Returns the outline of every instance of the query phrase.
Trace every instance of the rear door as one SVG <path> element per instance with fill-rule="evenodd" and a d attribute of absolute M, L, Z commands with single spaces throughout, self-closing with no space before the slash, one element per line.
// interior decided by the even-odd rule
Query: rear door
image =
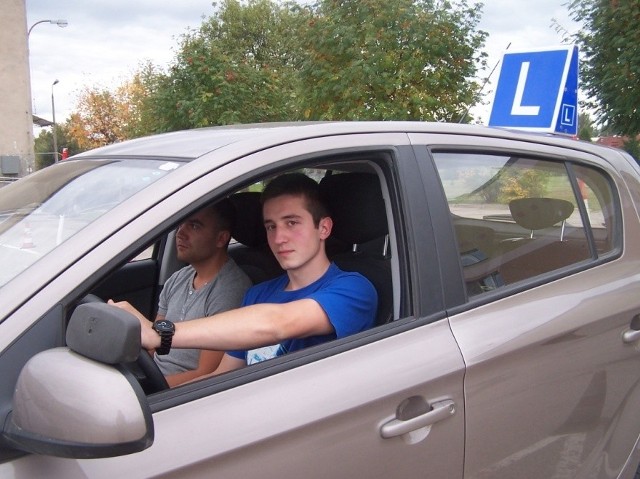
<path fill-rule="evenodd" d="M 346 339 L 259 364 L 223 376 L 154 395 L 148 399 L 154 412 L 155 444 L 141 453 L 108 459 L 76 460 L 28 456 L 0 465 L 0 476 L 31 478 L 41 474 L 75 477 L 296 477 L 315 478 L 338 477 L 397 478 L 433 477 L 462 478 L 464 444 L 463 361 L 444 313 L 437 253 L 425 191 L 406 134 L 380 134 L 320 138 L 272 148 L 236 161 L 196 181 L 114 235 L 93 251 L 89 258 L 74 265 L 64 279 L 86 280 L 86 267 L 155 228 L 200 197 L 229 194 L 229 188 L 257 181 L 256 164 L 264 177 L 286 170 L 312 166 L 314 158 L 339 158 L 349 154 L 376 170 L 382 182 L 391 232 L 395 321 Z M 56 290 L 55 285 L 37 295 L 39 301 L 51 301 L 46 292 Z M 382 151 L 386 160 L 367 160 Z"/>
<path fill-rule="evenodd" d="M 637 335 L 640 307 L 638 264 L 638 218 L 632 208 L 623 211 L 621 204 L 630 204 L 619 177 L 598 165 L 607 164 L 586 154 L 549 147 L 505 141 L 479 139 L 471 151 L 463 139 L 456 145 L 418 136 L 414 140 L 431 146 L 416 147 L 426 165 L 434 160 L 450 210 L 451 226 L 440 231 L 457 247 L 460 267 L 449 270 L 464 281 L 468 298 L 450 309 L 451 327 L 468 366 L 465 381 L 466 415 L 465 478 L 562 477 L 617 477 L 627 462 L 640 432 L 640 417 L 637 406 L 640 395 L 640 356 Z M 517 206 L 528 205 L 523 213 Z"/>

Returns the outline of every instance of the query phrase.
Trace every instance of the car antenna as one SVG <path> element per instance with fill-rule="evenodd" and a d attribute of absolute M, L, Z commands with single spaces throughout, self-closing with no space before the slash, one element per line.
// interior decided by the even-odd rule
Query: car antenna
<path fill-rule="evenodd" d="M 487 77 L 483 83 L 479 91 L 478 90 L 478 94 L 480 94 L 488 82 L 498 66 L 501 60 L 502 59 L 498 59 L 498 60 L 488 76 Z M 471 106 L 468 106 L 458 123 L 462 123 L 465 119 L 467 115 L 469 112 Z M 511 45 L 511 41 L 509 43 L 505 49 L 505 51 L 507 51 Z"/>

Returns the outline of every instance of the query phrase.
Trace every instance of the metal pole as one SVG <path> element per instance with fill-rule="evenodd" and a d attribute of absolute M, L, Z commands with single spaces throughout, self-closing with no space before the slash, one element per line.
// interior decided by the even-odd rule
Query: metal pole
<path fill-rule="evenodd" d="M 57 131 L 55 115 L 55 109 L 54 92 L 53 88 L 59 81 L 57 78 L 52 85 L 52 93 L 51 97 L 52 105 L 52 115 L 53 123 L 52 127 L 53 141 L 54 163 L 58 163 L 58 158 L 57 135 Z"/>
<path fill-rule="evenodd" d="M 498 66 L 501 60 L 501 59 L 496 62 L 496 63 L 488 76 L 484 81 L 481 87 L 478 92 L 478 96 L 480 94 L 488 82 Z M 470 104 L 465 111 L 462 117 L 459 121 L 458 123 L 462 123 L 466 118 L 470 110 L 471 106 Z M 509 49 L 511 44 L 511 42 L 510 41 L 505 50 L 505 51 Z"/>
<path fill-rule="evenodd" d="M 55 24 L 62 28 L 64 28 L 69 25 L 68 24 L 67 20 L 62 19 L 56 20 L 52 20 L 49 19 L 45 20 L 41 20 L 36 22 L 29 28 L 27 33 L 27 37 L 29 37 L 31 32 L 35 26 L 39 24 L 46 23 Z"/>
<path fill-rule="evenodd" d="M 62 28 L 65 28 L 68 24 L 67 20 L 63 19 L 53 20 L 48 19 L 44 20 L 40 20 L 36 22 L 30 26 L 27 32 L 27 47 L 29 53 L 29 43 L 30 35 L 32 31 L 37 25 L 45 23 L 53 24 L 57 25 Z M 54 100 L 53 87 L 58 81 L 56 79 L 52 86 L 52 104 L 53 126 L 52 131 L 53 135 L 54 155 L 54 162 L 57 162 L 57 145 L 56 130 L 55 111 Z M 29 74 L 30 92 L 31 90 L 31 72 L 29 69 Z M 29 109 L 29 113 L 31 113 L 31 106 Z M 29 99 L 29 103 L 31 103 L 31 99 Z M 29 68 L 30 70 L 30 63 Z"/>

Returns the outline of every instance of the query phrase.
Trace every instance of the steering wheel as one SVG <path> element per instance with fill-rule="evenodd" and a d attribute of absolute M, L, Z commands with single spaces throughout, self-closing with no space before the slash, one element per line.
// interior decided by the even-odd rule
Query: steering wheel
<path fill-rule="evenodd" d="M 137 377 L 143 389 L 147 395 L 150 394 L 168 389 L 169 387 L 165 377 L 160 370 L 152 355 L 142 348 L 137 359 L 133 364 L 141 371 L 144 376 L 143 378 Z"/>
<path fill-rule="evenodd" d="M 162 373 L 151 355 L 146 350 L 141 349 L 137 359 L 133 362 L 123 364 L 135 377 L 139 382 L 146 395 L 169 389 L 169 386 L 165 377 Z M 88 294 L 80 299 L 77 304 L 82 304 L 94 302 L 99 302 L 106 303 L 103 299 L 94 294 Z"/>

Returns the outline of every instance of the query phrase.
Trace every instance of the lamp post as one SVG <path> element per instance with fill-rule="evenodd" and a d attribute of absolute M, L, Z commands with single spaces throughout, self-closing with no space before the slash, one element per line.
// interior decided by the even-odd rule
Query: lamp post
<path fill-rule="evenodd" d="M 30 34 L 33 29 L 36 25 L 44 23 L 55 24 L 62 28 L 63 28 L 69 25 L 68 24 L 67 20 L 62 19 L 54 20 L 46 19 L 48 20 L 41 20 L 34 23 L 28 30 L 27 36 L 28 38 Z"/>
<path fill-rule="evenodd" d="M 58 159 L 57 144 L 55 112 L 55 108 L 53 88 L 58 82 L 57 78 L 52 85 L 52 95 L 51 93 L 52 109 L 53 124 L 52 128 L 53 138 L 54 160 L 56 164 Z M 54 24 L 62 28 L 69 26 L 67 20 L 63 19 L 51 20 L 53 19 L 43 19 L 45 20 L 40 20 L 31 25 L 27 32 L 27 47 L 29 51 L 29 43 L 30 35 L 32 31 L 37 25 L 45 23 Z M 29 77 L 29 82 L 31 81 Z"/>
<path fill-rule="evenodd" d="M 51 90 L 52 92 L 51 96 L 52 106 L 52 115 L 53 123 L 52 127 L 53 141 L 54 159 L 54 163 L 58 162 L 57 134 L 55 114 L 54 86 L 60 82 L 57 78 L 52 84 Z"/>

